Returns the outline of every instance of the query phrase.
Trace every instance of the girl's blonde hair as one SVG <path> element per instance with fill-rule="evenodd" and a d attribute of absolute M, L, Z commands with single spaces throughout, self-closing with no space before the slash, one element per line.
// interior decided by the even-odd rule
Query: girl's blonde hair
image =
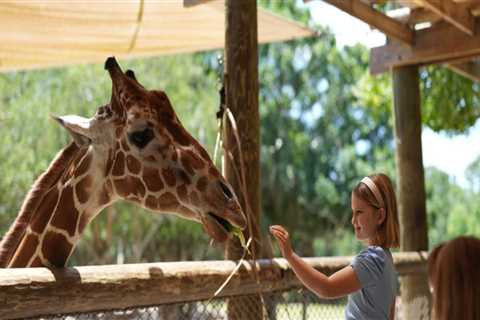
<path fill-rule="evenodd" d="M 430 254 L 428 260 L 428 275 L 430 284 L 433 290 L 433 319 L 440 320 L 460 319 L 465 320 L 480 320 L 480 239 L 473 237 L 462 236 L 435 247 Z"/>
<path fill-rule="evenodd" d="M 378 209 L 384 208 L 385 213 L 385 218 L 381 225 L 377 228 L 377 234 L 374 244 L 387 248 L 394 248 L 399 247 L 399 227 L 396 198 L 394 189 L 391 181 L 389 177 L 382 173 L 367 176 L 373 181 L 381 196 L 383 201 L 383 205 L 379 202 L 370 188 L 364 183 L 360 182 L 352 191 L 355 195 L 372 206 Z"/>

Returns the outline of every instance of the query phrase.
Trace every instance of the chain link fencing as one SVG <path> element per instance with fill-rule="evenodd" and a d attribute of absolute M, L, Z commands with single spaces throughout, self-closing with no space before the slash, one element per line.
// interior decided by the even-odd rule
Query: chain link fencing
<path fill-rule="evenodd" d="M 331 320 L 344 319 L 344 309 L 346 302 L 346 298 L 333 300 L 323 300 L 304 289 L 281 292 L 276 292 L 269 294 L 262 294 L 262 297 L 254 296 L 239 296 L 183 303 L 179 303 L 128 309 L 86 313 L 29 318 L 28 320 L 125 320 L 129 319 L 142 320 L 228 320 L 232 319 L 271 320 Z"/>

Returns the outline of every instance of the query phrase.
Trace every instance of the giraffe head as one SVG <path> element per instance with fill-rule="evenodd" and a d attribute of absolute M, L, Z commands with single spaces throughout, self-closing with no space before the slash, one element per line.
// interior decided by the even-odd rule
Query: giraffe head
<path fill-rule="evenodd" d="M 216 168 L 205 150 L 184 128 L 177 117 L 164 91 L 145 89 L 137 80 L 132 71 L 123 72 L 114 58 L 108 58 L 104 67 L 109 72 L 113 85 L 110 103 L 99 108 L 94 117 L 90 119 L 74 116 L 57 117 L 57 119 L 72 135 L 78 146 L 86 146 L 96 160 L 96 175 L 105 177 L 102 188 L 105 196 L 100 197 L 100 206 L 105 206 L 119 199 L 124 199 L 156 212 L 168 212 L 202 223 L 207 233 L 215 240 L 221 242 L 228 239 L 232 226 L 245 229 L 246 221 L 236 196 L 229 185 Z M 76 193 L 88 192 L 80 188 Z M 77 194 L 78 200 L 82 196 Z"/>

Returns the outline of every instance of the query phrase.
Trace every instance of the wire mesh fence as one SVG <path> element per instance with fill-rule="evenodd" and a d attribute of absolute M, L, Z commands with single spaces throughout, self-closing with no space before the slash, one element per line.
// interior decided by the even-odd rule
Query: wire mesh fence
<path fill-rule="evenodd" d="M 173 304 L 97 312 L 29 318 L 29 320 L 124 320 L 128 319 L 149 320 L 216 320 L 239 319 L 284 320 L 331 320 L 344 319 L 344 307 L 347 299 L 329 300 L 322 300 L 305 289 L 277 292 L 260 296 L 242 296 Z"/>

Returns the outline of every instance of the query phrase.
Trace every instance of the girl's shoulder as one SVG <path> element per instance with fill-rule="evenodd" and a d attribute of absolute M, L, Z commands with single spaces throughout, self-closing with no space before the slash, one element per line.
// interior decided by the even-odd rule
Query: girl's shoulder
<path fill-rule="evenodd" d="M 370 245 L 362 250 L 358 255 L 371 255 L 384 257 L 390 254 L 390 251 L 380 246 Z"/>
<path fill-rule="evenodd" d="M 376 283 L 379 279 L 383 279 L 385 269 L 389 267 L 386 266 L 390 263 L 384 248 L 377 246 L 369 246 L 361 251 L 353 260 L 351 264 L 359 280 L 363 287 L 367 287 Z"/>
<path fill-rule="evenodd" d="M 380 246 L 369 246 L 365 248 L 355 257 L 355 260 L 366 261 L 370 261 L 379 263 L 384 264 L 387 257 L 391 256 L 389 250 L 384 248 Z"/>

